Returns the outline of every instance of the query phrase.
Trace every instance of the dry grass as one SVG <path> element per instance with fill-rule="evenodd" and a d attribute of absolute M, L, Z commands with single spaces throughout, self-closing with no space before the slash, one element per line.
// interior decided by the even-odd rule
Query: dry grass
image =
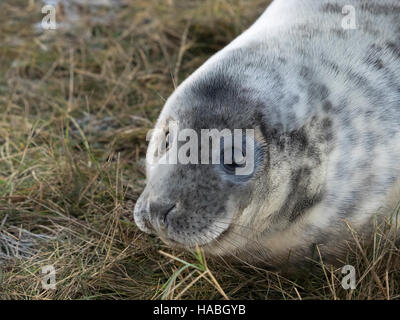
<path fill-rule="evenodd" d="M 221 48 L 250 24 L 266 6 L 267 0 L 192 0 L 150 0 L 120 1 L 122 5 L 111 9 L 99 8 L 94 12 L 86 7 L 78 7 L 80 17 L 73 27 L 39 33 L 32 26 L 42 20 L 41 1 L 6 0 L 0 2 L 0 257 L 0 297 L 6 299 L 148 299 L 152 298 L 211 299 L 391 299 L 400 298 L 399 249 L 384 230 L 377 229 L 374 245 L 367 250 L 362 242 L 347 258 L 357 268 L 357 290 L 345 291 L 341 286 L 341 270 L 316 261 L 315 266 L 304 274 L 287 277 L 277 273 L 242 265 L 232 266 L 222 261 L 206 260 L 201 252 L 190 253 L 172 252 L 157 239 L 139 232 L 132 220 L 132 208 L 144 185 L 143 157 L 146 147 L 145 134 L 153 125 L 166 97 L 173 91 L 174 87 L 217 50 Z M 57 290 L 43 290 L 41 284 L 41 268 L 52 264 L 56 268 Z M 58 7 L 57 22 L 67 22 L 66 11 Z M 93 20 L 94 16 L 103 17 L 103 21 Z"/>

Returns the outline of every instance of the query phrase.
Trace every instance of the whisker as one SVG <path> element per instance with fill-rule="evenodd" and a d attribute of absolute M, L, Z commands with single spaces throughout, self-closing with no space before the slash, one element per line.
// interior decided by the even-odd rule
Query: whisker
<path fill-rule="evenodd" d="M 235 248 L 248 254 L 252 257 L 261 262 L 265 263 L 265 260 L 256 255 L 252 252 L 244 248 L 238 244 L 232 241 L 234 240 L 229 240 L 225 238 L 223 240 L 229 243 Z M 241 259 L 237 256 L 233 256 L 236 258 L 240 260 L 240 262 L 242 262 L 250 266 L 249 264 Z M 259 243 L 254 240 L 253 240 L 257 245 L 262 248 L 263 246 Z M 229 253 L 227 254 L 233 255 L 231 251 L 230 253 L 230 250 L 223 250 Z M 220 241 L 216 238 L 217 239 L 212 239 L 218 243 L 220 243 Z M 253 239 L 245 239 L 247 240 L 251 240 Z M 221 248 L 224 249 L 224 247 Z"/>
<path fill-rule="evenodd" d="M 260 230 L 253 228 L 252 228 L 248 226 L 241 225 L 233 222 L 228 222 L 221 220 L 213 220 L 216 222 L 229 225 L 234 225 L 241 228 L 248 229 L 249 231 L 262 232 L 266 230 Z"/>

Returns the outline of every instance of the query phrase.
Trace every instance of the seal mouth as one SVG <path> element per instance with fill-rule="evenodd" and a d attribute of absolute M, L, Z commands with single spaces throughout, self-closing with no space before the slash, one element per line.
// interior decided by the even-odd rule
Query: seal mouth
<path fill-rule="evenodd" d="M 211 223 L 209 219 L 209 226 L 206 225 L 195 233 L 189 221 L 187 228 L 190 232 L 185 229 L 182 231 L 178 228 L 183 225 L 176 221 L 175 218 L 179 221 L 181 218 L 181 214 L 174 215 L 175 209 L 179 207 L 179 204 L 175 203 L 170 205 L 159 217 L 154 225 L 155 229 L 155 234 L 166 244 L 171 247 L 176 248 L 190 250 L 197 247 L 204 248 L 210 246 L 217 245 L 218 241 L 226 236 L 231 231 L 232 225 L 225 225 L 226 229 L 217 231 L 223 227 L 218 220 Z"/>
<path fill-rule="evenodd" d="M 215 238 L 206 243 L 197 243 L 189 245 L 184 245 L 180 243 L 177 243 L 178 246 L 182 248 L 184 248 L 188 250 L 192 250 L 197 248 L 204 249 L 208 248 L 213 246 L 213 243 L 217 242 L 224 238 L 231 230 L 231 225 L 229 225 L 227 229 L 222 232 Z"/>
<path fill-rule="evenodd" d="M 223 238 L 230 232 L 231 228 L 231 226 L 230 226 L 215 238 L 206 243 L 201 243 L 185 244 L 181 242 L 175 240 L 169 237 L 159 234 L 160 239 L 166 244 L 171 247 L 173 248 L 180 249 L 192 250 L 197 248 L 204 249 L 210 246 L 216 241 L 218 241 L 217 242 Z"/>

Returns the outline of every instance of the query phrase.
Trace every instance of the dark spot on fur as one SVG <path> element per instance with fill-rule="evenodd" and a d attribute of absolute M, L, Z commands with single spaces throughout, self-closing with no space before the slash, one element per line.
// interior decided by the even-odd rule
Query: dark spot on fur
<path fill-rule="evenodd" d="M 300 73 L 299 73 L 302 78 L 308 81 L 310 81 L 312 77 L 312 72 L 310 68 L 306 66 L 302 66 L 300 70 Z"/>
<path fill-rule="evenodd" d="M 369 34 L 373 36 L 378 38 L 380 35 L 380 33 L 379 29 L 376 29 L 377 24 L 371 21 L 367 20 L 362 26 L 364 31 Z"/>
<path fill-rule="evenodd" d="M 339 73 L 340 68 L 338 64 L 323 57 L 322 56 L 320 63 L 321 61 L 321 65 L 329 69 L 332 73 L 337 74 Z"/>
<path fill-rule="evenodd" d="M 375 86 L 371 84 L 371 81 L 367 78 L 365 76 L 353 71 L 354 70 L 348 70 L 347 72 L 346 70 L 346 75 L 351 82 L 356 86 L 363 89 L 365 94 L 373 101 L 377 102 L 380 101 L 385 101 L 386 99 L 386 95 L 380 90 Z"/>
<path fill-rule="evenodd" d="M 345 39 L 347 37 L 348 33 L 343 29 L 335 28 L 337 29 L 331 29 L 331 32 L 337 36 L 338 37 L 342 39 Z"/>
<path fill-rule="evenodd" d="M 328 113 L 332 110 L 333 107 L 331 102 L 329 101 L 325 101 L 323 104 L 323 110 Z"/>
<path fill-rule="evenodd" d="M 320 156 L 320 152 L 316 146 L 315 143 L 317 141 L 313 141 L 313 144 L 308 147 L 306 155 L 309 158 L 315 160 L 313 161 L 319 165 L 321 162 Z"/>
<path fill-rule="evenodd" d="M 332 132 L 329 132 L 325 134 L 325 140 L 329 142 L 329 141 L 333 140 L 334 137 Z"/>
<path fill-rule="evenodd" d="M 386 45 L 389 50 L 397 57 L 400 58 L 400 43 L 398 44 L 397 44 L 393 42 L 387 42 Z"/>
<path fill-rule="evenodd" d="M 342 13 L 342 6 L 338 5 L 340 4 L 326 3 L 328 4 L 324 4 L 321 8 L 322 12 L 327 13 L 343 14 Z"/>
<path fill-rule="evenodd" d="M 345 217 L 349 217 L 355 213 L 358 207 L 359 203 L 361 203 L 362 197 L 361 193 L 358 191 L 351 191 L 349 196 L 349 200 L 343 205 L 338 210 L 341 215 Z"/>
<path fill-rule="evenodd" d="M 389 15 L 400 14 L 400 6 L 397 5 L 387 4 L 367 3 L 362 3 L 361 6 L 361 10 L 365 11 L 373 15 Z"/>
<path fill-rule="evenodd" d="M 380 58 L 382 49 L 383 48 L 375 44 L 371 46 L 365 59 L 365 63 L 372 66 L 378 70 L 379 70 L 383 69 L 384 65 L 382 59 Z"/>
<path fill-rule="evenodd" d="M 306 132 L 304 128 L 301 129 L 293 131 L 289 134 L 290 144 L 290 145 L 295 146 L 301 151 L 305 151 L 309 144 L 308 138 Z"/>
<path fill-rule="evenodd" d="M 282 65 L 286 65 L 287 63 L 287 59 L 283 57 L 279 57 L 278 60 L 281 64 Z"/>
<path fill-rule="evenodd" d="M 310 101 L 319 100 L 317 101 L 322 101 L 328 98 L 330 93 L 329 90 L 326 85 L 318 83 L 311 83 L 308 88 L 308 93 Z"/>
<path fill-rule="evenodd" d="M 221 73 L 216 73 L 197 82 L 191 87 L 193 91 L 198 97 L 202 97 L 206 101 L 210 101 L 223 100 L 229 97 L 235 96 L 235 88 L 236 86 L 232 83 L 234 82 L 232 78 L 228 76 Z"/>
<path fill-rule="evenodd" d="M 284 204 L 277 214 L 276 218 L 282 218 L 282 215 L 286 216 L 291 223 L 299 218 L 309 209 L 321 201 L 323 196 L 323 192 L 318 192 L 315 194 L 308 194 L 307 187 L 310 183 L 312 171 L 309 167 L 304 167 L 292 172 L 290 183 L 290 191 Z"/>
<path fill-rule="evenodd" d="M 322 122 L 322 128 L 325 130 L 327 130 L 331 128 L 332 126 L 332 120 L 328 118 L 325 118 Z"/>
<path fill-rule="evenodd" d="M 291 97 L 287 105 L 287 106 L 291 108 L 298 103 L 299 103 L 300 99 L 299 95 L 295 95 Z"/>

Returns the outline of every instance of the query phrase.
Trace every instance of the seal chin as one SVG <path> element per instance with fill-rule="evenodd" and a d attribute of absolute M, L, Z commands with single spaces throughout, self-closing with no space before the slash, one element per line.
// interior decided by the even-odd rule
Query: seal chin
<path fill-rule="evenodd" d="M 159 238 L 168 246 L 172 248 L 179 249 L 190 249 L 190 247 L 189 247 L 184 244 L 174 240 L 171 238 L 158 234 Z"/>
<path fill-rule="evenodd" d="M 222 229 L 220 225 L 213 224 L 206 229 L 199 233 L 190 234 L 190 236 L 182 237 L 182 232 L 179 232 L 179 230 L 168 229 L 167 232 L 158 233 L 158 235 L 164 243 L 172 247 L 189 250 L 194 249 L 197 247 L 206 249 L 206 248 L 215 246 L 230 230 L 230 225 L 226 228 Z"/>
<path fill-rule="evenodd" d="M 171 238 L 166 238 L 161 235 L 159 235 L 160 238 L 164 243 L 170 247 L 177 249 L 182 249 L 191 250 L 197 248 L 203 248 L 208 246 L 216 239 L 210 240 L 206 240 L 200 241 L 196 239 L 189 239 L 185 241 L 178 241 L 174 240 Z"/>

